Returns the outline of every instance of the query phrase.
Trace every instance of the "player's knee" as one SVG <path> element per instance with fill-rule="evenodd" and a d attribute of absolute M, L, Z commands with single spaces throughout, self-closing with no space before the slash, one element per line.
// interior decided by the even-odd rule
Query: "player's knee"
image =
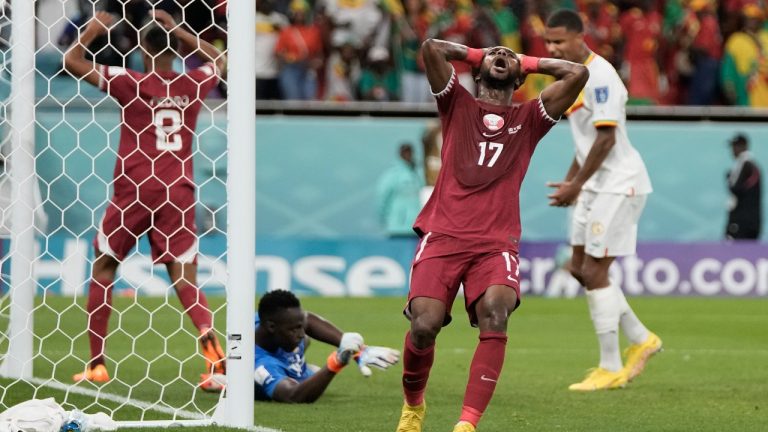
<path fill-rule="evenodd" d="M 422 348 L 430 346 L 433 344 L 442 327 L 442 322 L 424 316 L 412 318 L 411 325 L 411 339 L 414 345 L 418 348 Z"/>
<path fill-rule="evenodd" d="M 113 258 L 105 254 L 101 254 L 94 262 L 92 269 L 92 275 L 95 280 L 111 280 L 115 277 L 119 262 Z"/>
<path fill-rule="evenodd" d="M 599 266 L 586 264 L 582 267 L 581 276 L 581 284 L 590 289 L 606 287 L 608 283 L 608 277 L 605 271 Z"/>
<path fill-rule="evenodd" d="M 512 311 L 505 307 L 500 306 L 487 309 L 478 315 L 478 325 L 482 331 L 483 330 L 501 332 L 505 332 L 507 328 L 508 318 Z"/>

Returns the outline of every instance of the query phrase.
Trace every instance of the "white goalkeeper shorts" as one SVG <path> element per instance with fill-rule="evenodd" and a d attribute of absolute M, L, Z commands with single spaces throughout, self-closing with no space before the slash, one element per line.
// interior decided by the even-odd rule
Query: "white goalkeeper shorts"
<path fill-rule="evenodd" d="M 638 222 L 646 203 L 647 195 L 628 196 L 623 194 L 603 193 L 598 193 L 587 191 L 581 191 L 571 218 L 571 246 L 585 246 L 585 253 L 596 258 L 632 255 L 636 252 Z"/>

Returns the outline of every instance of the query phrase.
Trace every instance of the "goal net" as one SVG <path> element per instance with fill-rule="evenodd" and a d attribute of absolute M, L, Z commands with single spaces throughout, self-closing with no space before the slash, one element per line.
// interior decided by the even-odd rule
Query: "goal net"
<path fill-rule="evenodd" d="M 158 426 L 215 423 L 241 427 L 253 427 L 252 342 L 254 305 L 255 179 L 254 80 L 250 63 L 255 10 L 250 2 L 213 0 L 138 1 L 63 0 L 49 1 L 0 0 L 0 259 L 0 412 L 25 400 L 52 397 L 66 409 L 107 413 L 123 426 Z M 80 57 L 94 67 L 83 73 L 74 61 L 64 60 L 69 47 L 85 36 L 87 26 L 99 12 L 108 12 L 112 22 L 90 42 Z M 179 38 L 172 57 L 142 42 L 153 27 Z M 230 73 L 205 50 L 208 44 L 229 56 Z M 226 361 L 212 362 L 210 352 L 215 346 L 211 334 L 219 341 Z M 155 7 L 163 9 L 173 21 L 153 19 Z M 205 382 L 222 383 L 226 372 L 230 384 L 222 392 Z M 181 199 L 180 187 L 190 192 L 188 205 Z M 156 74 L 143 75 L 148 64 L 158 68 Z M 104 279 L 117 265 L 113 280 Z M 177 29 L 195 38 L 186 40 Z"/>

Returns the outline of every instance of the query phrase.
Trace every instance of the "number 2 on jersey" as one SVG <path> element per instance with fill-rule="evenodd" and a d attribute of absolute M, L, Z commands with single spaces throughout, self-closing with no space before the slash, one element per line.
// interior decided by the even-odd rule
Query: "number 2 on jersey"
<path fill-rule="evenodd" d="M 487 164 L 488 167 L 493 167 L 497 160 L 503 150 L 504 145 L 502 143 L 486 142 L 481 142 L 478 144 L 480 147 L 480 155 L 477 164 L 481 166 L 486 165 L 486 149 L 493 152 Z"/>
<path fill-rule="evenodd" d="M 177 151 L 182 149 L 182 138 L 180 134 L 182 123 L 181 113 L 177 110 L 169 109 L 159 109 L 154 114 L 154 121 L 156 137 L 156 148 L 160 151 Z"/>

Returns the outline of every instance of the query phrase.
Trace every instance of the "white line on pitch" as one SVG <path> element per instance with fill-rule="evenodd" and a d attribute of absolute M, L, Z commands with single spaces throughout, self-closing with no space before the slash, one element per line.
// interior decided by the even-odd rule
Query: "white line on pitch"
<path fill-rule="evenodd" d="M 196 420 L 208 420 L 208 418 L 201 413 L 167 407 L 139 400 L 129 398 L 115 394 L 85 388 L 81 388 L 69 385 L 53 380 L 46 380 L 32 377 L 24 380 L 31 383 L 63 391 L 68 393 L 72 393 L 110 401 L 123 405 L 127 405 L 144 410 L 149 410 L 180 417 Z M 252 431 L 259 432 L 281 432 L 280 430 L 256 426 Z"/>
<path fill-rule="evenodd" d="M 200 420 L 207 418 L 200 413 L 161 406 L 138 400 L 128 398 L 116 394 L 68 385 L 54 380 L 47 380 L 36 378 L 31 378 L 26 380 L 32 383 L 60 390 L 67 392 L 111 401 L 123 405 L 129 405 L 144 410 L 149 410 L 186 418 Z"/>

